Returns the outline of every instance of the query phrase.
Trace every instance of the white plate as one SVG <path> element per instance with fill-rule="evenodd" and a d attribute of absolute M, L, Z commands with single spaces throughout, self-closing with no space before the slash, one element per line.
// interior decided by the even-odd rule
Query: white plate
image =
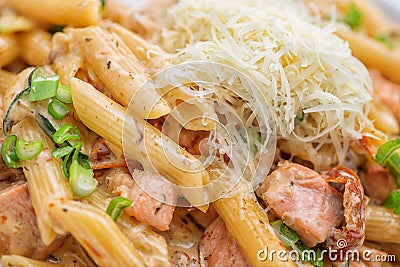
<path fill-rule="evenodd" d="M 390 0 L 374 0 L 382 9 L 391 21 L 395 22 L 400 24 L 400 1 Z"/>

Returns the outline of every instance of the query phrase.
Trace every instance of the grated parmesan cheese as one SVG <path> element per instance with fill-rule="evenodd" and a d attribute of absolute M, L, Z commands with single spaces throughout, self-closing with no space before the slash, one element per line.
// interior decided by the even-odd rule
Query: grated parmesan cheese
<path fill-rule="evenodd" d="M 311 161 L 318 170 L 338 162 L 343 163 L 351 140 L 360 139 L 363 128 L 372 125 L 367 116 L 372 89 L 371 81 L 365 66 L 353 56 L 348 44 L 334 34 L 335 27 L 334 22 L 323 23 L 311 15 L 308 9 L 298 1 L 292 0 L 277 1 L 269 0 L 195 0 L 182 0 L 168 10 L 167 22 L 162 31 L 162 47 L 172 54 L 169 60 L 175 64 L 199 61 L 213 62 L 230 66 L 252 80 L 254 88 L 233 74 L 217 68 L 213 70 L 192 70 L 189 75 L 195 80 L 210 81 L 228 86 L 239 95 L 243 95 L 246 107 L 241 110 L 242 114 L 249 109 L 258 116 L 263 113 L 263 108 L 270 111 L 272 118 L 275 122 L 278 139 L 285 143 L 286 151 L 295 155 L 307 152 L 304 159 Z M 253 92 L 257 88 L 260 95 L 248 96 L 248 92 Z M 233 97 L 229 95 L 219 95 L 230 101 Z"/>

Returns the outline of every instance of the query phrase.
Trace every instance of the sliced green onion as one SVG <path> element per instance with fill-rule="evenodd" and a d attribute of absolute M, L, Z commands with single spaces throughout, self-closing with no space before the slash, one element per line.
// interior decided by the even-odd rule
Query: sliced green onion
<path fill-rule="evenodd" d="M 296 115 L 295 119 L 294 120 L 295 126 L 299 125 L 303 121 L 305 117 L 305 112 L 304 114 L 303 109 L 300 114 Z"/>
<path fill-rule="evenodd" d="M 52 151 L 52 155 L 54 158 L 59 159 L 69 154 L 74 150 L 73 147 L 69 146 L 64 146 L 66 147 L 60 147 Z"/>
<path fill-rule="evenodd" d="M 106 4 L 106 0 L 100 0 L 102 8 L 103 9 L 104 9 Z"/>
<path fill-rule="evenodd" d="M 65 157 L 62 163 L 62 170 L 64 175 L 68 178 L 70 178 L 70 166 L 73 161 L 78 161 L 79 155 L 80 150 L 83 144 L 82 142 L 77 142 L 65 156 Z"/>
<path fill-rule="evenodd" d="M 283 230 L 282 232 L 282 226 L 286 226 L 289 229 L 281 220 L 278 220 L 271 223 L 272 229 L 274 229 L 275 234 L 277 235 L 282 242 L 285 247 L 289 247 L 296 243 L 298 241 L 298 237 L 293 239 L 294 235 L 287 236 Z M 295 234 L 297 235 L 296 232 Z"/>
<path fill-rule="evenodd" d="M 74 160 L 71 164 L 70 169 L 70 176 L 69 183 L 71 188 L 74 195 L 80 198 L 85 198 L 90 196 L 95 190 L 97 186 L 98 182 L 97 180 L 93 178 L 93 170 L 85 168 L 79 165 L 78 161 Z"/>
<path fill-rule="evenodd" d="M 83 167 L 89 169 L 91 168 L 90 164 L 84 154 L 80 153 L 79 154 L 78 159 L 78 163 Z"/>
<path fill-rule="evenodd" d="M 33 159 L 39 155 L 43 149 L 44 144 L 44 140 L 40 140 L 32 142 L 27 142 L 23 140 L 18 140 L 16 143 L 15 151 L 19 159 L 25 160 L 29 160 Z"/>
<path fill-rule="evenodd" d="M 30 90 L 29 101 L 36 101 L 50 98 L 56 96 L 56 94 L 60 77 L 57 75 L 53 75 L 45 77 L 43 76 L 39 76 L 32 79 L 31 84 Z"/>
<path fill-rule="evenodd" d="M 300 240 L 299 237 L 296 232 L 291 229 L 286 225 L 283 222 L 280 227 L 280 233 L 289 239 L 296 243 L 296 242 Z"/>
<path fill-rule="evenodd" d="M 64 141 L 69 140 L 76 140 L 80 139 L 80 133 L 78 129 L 74 126 L 69 124 L 65 124 L 61 126 L 59 130 L 56 131 L 53 136 L 53 141 L 57 144 L 62 144 Z"/>
<path fill-rule="evenodd" d="M 58 32 L 62 32 L 65 27 L 64 25 L 54 25 L 48 30 L 52 35 Z"/>
<path fill-rule="evenodd" d="M 355 3 L 350 3 L 349 8 L 345 14 L 344 15 L 343 21 L 349 25 L 352 29 L 356 29 L 361 25 L 362 15 L 359 9 Z"/>
<path fill-rule="evenodd" d="M 68 113 L 71 110 L 65 104 L 60 101 L 56 99 L 54 99 L 49 103 L 48 107 L 48 111 L 49 113 L 54 119 L 59 120 L 63 119 Z"/>
<path fill-rule="evenodd" d="M 388 141 L 379 147 L 375 157 L 375 161 L 379 164 L 381 165 L 385 164 L 386 160 L 393 154 L 394 154 L 396 150 L 400 148 L 400 138 L 396 138 L 398 139 Z"/>
<path fill-rule="evenodd" d="M 271 225 L 275 233 L 286 247 L 290 247 L 300 253 L 303 258 L 301 258 L 301 262 L 308 262 L 314 266 L 319 267 L 323 267 L 323 256 L 321 250 L 317 249 L 314 254 L 308 253 L 301 253 L 304 251 L 308 251 L 312 249 L 306 245 L 301 241 L 299 237 L 295 231 L 291 229 L 280 220 L 278 220 L 271 223 Z"/>
<path fill-rule="evenodd" d="M 122 197 L 116 197 L 111 200 L 106 210 L 106 213 L 111 216 L 114 221 L 116 222 L 121 213 L 125 208 L 130 206 L 132 205 L 132 201 L 126 198 Z"/>
<path fill-rule="evenodd" d="M 37 120 L 39 127 L 46 133 L 47 137 L 48 135 L 51 139 L 56 131 L 56 130 L 49 120 L 41 114 L 38 114 L 38 120 Z"/>
<path fill-rule="evenodd" d="M 395 153 L 389 157 L 385 163 L 385 165 L 389 170 L 393 176 L 398 187 L 400 188 L 400 157 L 398 153 Z"/>
<path fill-rule="evenodd" d="M 388 208 L 392 208 L 394 214 L 400 214 L 400 189 L 396 189 L 398 190 L 392 190 L 389 195 L 388 197 L 383 204 L 384 206 Z"/>
<path fill-rule="evenodd" d="M 392 49 L 393 49 L 393 44 L 390 38 L 391 37 L 385 36 L 375 36 L 374 38 L 377 42 L 381 43 L 387 47 L 387 48 Z"/>
<path fill-rule="evenodd" d="M 1 151 L 2 153 L 2 158 L 5 164 L 10 168 L 20 168 L 18 156 L 16 155 L 15 148 L 17 140 L 17 136 L 15 135 L 8 135 L 6 139 L 4 141 L 2 145 Z"/>
<path fill-rule="evenodd" d="M 60 101 L 61 101 L 65 103 L 72 103 L 72 99 L 71 88 L 70 86 L 61 85 L 61 83 L 58 87 L 56 95 L 56 98 Z"/>

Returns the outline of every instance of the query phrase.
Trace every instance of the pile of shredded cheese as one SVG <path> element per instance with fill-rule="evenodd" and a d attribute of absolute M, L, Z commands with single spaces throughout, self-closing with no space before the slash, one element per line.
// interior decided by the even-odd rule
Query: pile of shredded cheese
<path fill-rule="evenodd" d="M 322 168 L 334 163 L 343 163 L 350 141 L 361 138 L 362 129 L 372 124 L 367 117 L 372 89 L 372 84 L 365 66 L 353 56 L 348 44 L 334 34 L 335 27 L 334 22 L 321 22 L 311 15 L 308 9 L 298 1 L 292 0 L 277 1 L 269 0 L 182 0 L 169 9 L 167 23 L 162 30 L 162 47 L 173 55 L 170 60 L 175 64 L 194 61 L 204 61 L 220 63 L 234 68 L 252 80 L 262 93 L 265 109 L 270 111 L 276 125 L 278 138 L 284 142 L 285 150 L 293 155 L 310 155 L 303 158 L 312 162 L 317 169 Z M 211 69 L 206 76 L 202 70 L 197 77 L 195 71 L 190 74 L 199 80 L 207 79 L 229 84 L 235 90 L 245 90 L 247 85 L 229 81 L 237 79 Z M 259 103 L 254 103 L 253 109 L 257 111 Z"/>

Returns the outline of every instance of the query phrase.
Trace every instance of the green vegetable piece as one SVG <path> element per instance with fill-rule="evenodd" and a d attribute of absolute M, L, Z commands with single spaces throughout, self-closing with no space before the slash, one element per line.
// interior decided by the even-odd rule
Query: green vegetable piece
<path fill-rule="evenodd" d="M 60 101 L 56 99 L 54 99 L 49 103 L 48 107 L 48 111 L 49 113 L 54 119 L 59 120 L 63 119 L 69 112 L 70 110 L 67 106 Z"/>
<path fill-rule="evenodd" d="M 52 151 L 52 155 L 54 158 L 59 159 L 69 154 L 74 150 L 73 147 L 69 146 L 64 146 L 66 147 L 60 147 Z"/>
<path fill-rule="evenodd" d="M 116 197 L 111 200 L 106 210 L 106 213 L 111 216 L 114 221 L 116 222 L 121 213 L 125 208 L 130 206 L 132 205 L 132 201 L 126 198 L 122 197 Z"/>
<path fill-rule="evenodd" d="M 30 88 L 29 101 L 32 101 L 31 102 L 50 98 L 56 96 L 56 94 L 60 77 L 57 75 L 53 75 L 45 77 L 43 76 L 39 76 L 32 79 Z"/>
<path fill-rule="evenodd" d="M 15 135 L 8 135 L 6 139 L 4 141 L 2 145 L 1 151 L 2 153 L 2 158 L 5 164 L 10 168 L 18 168 L 20 167 L 19 163 L 19 159 L 17 155 L 16 156 L 15 148 L 17 140 L 17 136 Z"/>
<path fill-rule="evenodd" d="M 396 189 L 398 190 L 392 190 L 389 195 L 385 202 L 384 201 L 383 205 L 388 208 L 392 208 L 394 214 L 400 214 L 400 189 Z"/>
<path fill-rule="evenodd" d="M 66 103 L 72 103 L 71 87 L 69 86 L 61 85 L 61 83 L 58 87 L 56 95 L 56 98 L 60 101 Z"/>
<path fill-rule="evenodd" d="M 361 26 L 362 15 L 359 9 L 356 4 L 352 2 L 351 4 L 350 2 L 349 8 L 345 14 L 344 15 L 343 21 L 349 25 L 352 29 L 356 29 Z"/>
<path fill-rule="evenodd" d="M 98 182 L 97 180 L 93 178 L 93 170 L 85 168 L 80 165 L 77 160 L 73 160 L 70 166 L 70 176 L 69 183 L 71 188 L 74 195 L 80 198 L 85 198 L 90 196 L 95 190 L 97 186 Z"/>
<path fill-rule="evenodd" d="M 393 49 L 393 44 L 390 38 L 391 37 L 385 36 L 375 36 L 375 38 L 374 39 L 380 43 L 381 43 L 387 47 L 387 48 L 392 49 Z"/>
<path fill-rule="evenodd" d="M 18 140 L 16 143 L 15 151 L 19 159 L 25 160 L 29 160 L 33 159 L 39 155 L 43 149 L 44 144 L 44 140 L 40 140 L 32 142 L 27 142 L 23 140 Z"/>
<path fill-rule="evenodd" d="M 53 136 L 53 141 L 57 144 L 62 144 L 64 141 L 69 140 L 79 140 L 80 138 L 80 133 L 78 129 L 74 126 L 69 124 L 65 124 L 61 126 L 60 129 L 55 132 Z"/>
<path fill-rule="evenodd" d="M 381 165 L 385 164 L 386 160 L 398 149 L 400 148 L 400 138 L 396 138 L 398 139 L 388 141 L 379 147 L 375 157 L 375 161 L 379 164 Z"/>
<path fill-rule="evenodd" d="M 73 160 L 74 161 L 78 161 L 79 157 L 79 153 L 81 148 L 83 144 L 82 142 L 77 142 L 74 146 L 73 145 L 67 154 L 66 154 L 64 159 L 62 163 L 62 170 L 64 175 L 68 178 L 70 178 L 70 166 Z"/>

